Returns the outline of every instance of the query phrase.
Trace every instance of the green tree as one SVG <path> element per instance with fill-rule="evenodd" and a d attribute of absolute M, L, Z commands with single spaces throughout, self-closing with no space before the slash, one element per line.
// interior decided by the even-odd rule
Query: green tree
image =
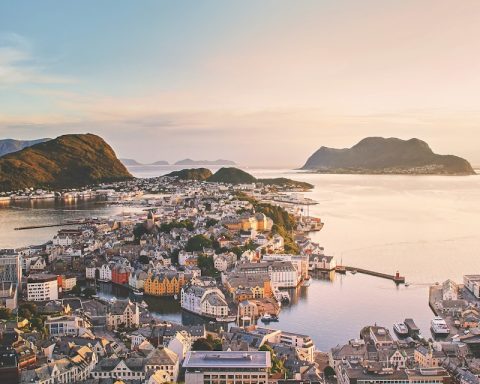
<path fill-rule="evenodd" d="M 149 264 L 149 260 L 150 261 L 149 257 L 145 255 L 141 255 L 140 257 L 139 255 L 138 261 L 142 264 Z"/>
<path fill-rule="evenodd" d="M 192 351 L 212 351 L 213 349 L 212 345 L 210 343 L 207 339 L 203 338 L 198 338 L 200 339 L 195 340 L 193 344 L 192 345 Z"/>
<path fill-rule="evenodd" d="M 199 255 L 197 260 L 197 264 L 201 271 L 202 275 L 202 276 L 206 276 L 215 277 L 219 275 L 219 272 L 215 269 L 214 264 L 213 257 L 208 256 L 204 255 Z"/>
<path fill-rule="evenodd" d="M 93 296 L 97 293 L 95 288 L 91 287 L 86 287 L 83 292 L 84 294 L 87 298 L 91 298 Z"/>
<path fill-rule="evenodd" d="M 212 240 L 202 235 L 198 235 L 191 237 L 188 241 L 185 250 L 188 252 L 201 251 L 205 248 L 211 248 L 212 246 Z"/>
<path fill-rule="evenodd" d="M 12 313 L 11 309 L 5 307 L 1 307 L 3 308 L 0 308 L 0 319 L 6 320 L 10 318 L 12 314 Z"/>
<path fill-rule="evenodd" d="M 74 295 L 79 296 L 81 293 L 81 287 L 78 285 L 76 285 L 72 288 L 71 293 Z"/>

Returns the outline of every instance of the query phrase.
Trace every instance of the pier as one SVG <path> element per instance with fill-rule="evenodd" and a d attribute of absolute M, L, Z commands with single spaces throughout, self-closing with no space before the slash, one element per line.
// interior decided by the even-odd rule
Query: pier
<path fill-rule="evenodd" d="M 400 276 L 399 272 L 397 271 L 395 275 L 392 275 L 374 271 L 361 268 L 358 268 L 350 266 L 344 266 L 344 270 L 352 272 L 353 271 L 360 273 L 377 277 L 391 280 L 395 282 L 397 284 L 401 284 L 405 283 L 405 278 L 404 276 Z"/>
<path fill-rule="evenodd" d="M 38 225 L 29 226 L 17 227 L 13 229 L 17 231 L 20 230 L 38 229 L 43 228 L 56 227 L 71 226 L 75 226 L 82 225 L 90 223 L 91 222 L 85 221 L 81 221 L 83 222 L 70 222 L 54 224 L 50 224 Z"/>

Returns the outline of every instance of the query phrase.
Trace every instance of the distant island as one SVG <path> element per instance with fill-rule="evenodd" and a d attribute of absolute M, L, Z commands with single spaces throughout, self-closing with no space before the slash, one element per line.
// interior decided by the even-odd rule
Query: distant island
<path fill-rule="evenodd" d="M 453 155 L 439 155 L 434 153 L 425 141 L 414 138 L 406 140 L 395 138 L 369 137 L 362 140 L 351 148 L 339 149 L 322 147 L 309 157 L 306 163 L 301 169 L 324 173 L 369 174 L 401 174 L 424 175 L 471 175 L 476 174 L 467 160 Z"/>
<path fill-rule="evenodd" d="M 51 140 L 50 138 L 41 138 L 43 139 L 28 140 L 24 140 L 6 139 L 0 140 L 0 157 L 10 153 L 16 152 L 33 145 Z"/>
<path fill-rule="evenodd" d="M 180 165 L 184 166 L 184 165 L 188 166 L 195 165 L 228 165 L 232 166 L 236 165 L 236 163 L 230 160 L 221 159 L 213 160 L 200 160 L 184 159 L 174 163 L 174 165 Z"/>
<path fill-rule="evenodd" d="M 281 186 L 291 188 L 312 189 L 314 186 L 308 183 L 293 180 L 285 178 L 275 178 L 271 179 L 265 178 L 257 179 L 252 175 L 238 168 L 232 167 L 225 167 L 219 169 L 216 173 L 212 174 L 211 170 L 204 168 L 194 168 L 171 172 L 164 176 L 175 177 L 181 180 L 192 180 L 233 184 L 244 184 L 261 183 L 265 185 Z"/>
<path fill-rule="evenodd" d="M 124 180 L 134 178 L 116 156 L 114 151 L 101 137 L 91 134 L 72 134 L 60 136 L 51 140 L 30 146 L 19 151 L 8 154 L 0 158 L 0 191 L 9 191 L 27 188 L 65 188 L 76 187 L 105 182 Z"/>
<path fill-rule="evenodd" d="M 153 163 L 148 164 L 144 164 L 139 162 L 134 159 L 124 158 L 120 158 L 122 159 L 118 159 L 126 166 L 138 166 L 151 165 L 155 166 L 164 165 L 168 165 L 170 164 L 166 161 L 160 160 L 162 161 L 157 161 Z"/>

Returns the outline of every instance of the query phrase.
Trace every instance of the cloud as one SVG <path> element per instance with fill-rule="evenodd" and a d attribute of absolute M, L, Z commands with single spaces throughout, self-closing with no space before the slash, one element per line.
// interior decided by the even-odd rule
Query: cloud
<path fill-rule="evenodd" d="M 0 33 L 0 85 L 25 84 L 60 84 L 73 82 L 73 78 L 51 74 L 40 60 L 33 55 L 33 50 L 30 41 L 20 35 L 13 33 Z"/>

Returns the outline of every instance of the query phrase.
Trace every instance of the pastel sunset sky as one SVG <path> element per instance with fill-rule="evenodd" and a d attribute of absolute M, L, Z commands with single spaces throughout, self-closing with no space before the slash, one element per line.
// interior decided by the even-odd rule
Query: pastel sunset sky
<path fill-rule="evenodd" d="M 72 133 L 89 132 L 101 135 L 113 146 L 119 156 L 146 162 L 161 160 L 173 161 L 187 157 L 199 159 L 227 158 L 249 166 L 300 166 L 310 154 L 320 146 L 349 147 L 365 136 L 417 137 L 427 141 L 437 153 L 462 155 L 476 165 L 480 163 L 480 2 L 476 0 L 354 0 L 350 1 L 328 0 L 149 1 L 101 0 L 81 1 L 18 0 L 0 3 L 0 138 L 30 139 Z"/>

